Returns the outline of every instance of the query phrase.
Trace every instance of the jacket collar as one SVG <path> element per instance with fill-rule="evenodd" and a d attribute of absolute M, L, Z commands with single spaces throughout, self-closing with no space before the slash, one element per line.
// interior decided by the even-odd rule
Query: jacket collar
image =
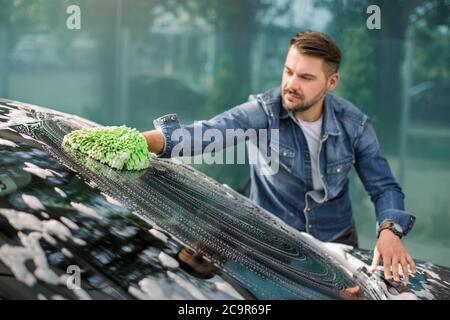
<path fill-rule="evenodd" d="M 325 97 L 324 116 L 324 133 L 327 135 L 340 136 L 341 134 L 336 116 L 335 109 L 335 103 L 334 94 L 332 93 L 327 93 Z"/>
<path fill-rule="evenodd" d="M 334 108 L 335 101 L 333 93 L 327 93 L 325 97 L 324 104 L 324 117 L 323 130 L 325 135 L 330 135 L 337 136 L 341 135 L 341 131 L 340 131 Z M 279 110 L 278 115 L 280 119 L 286 119 L 289 117 L 293 116 L 292 112 L 286 109 L 282 106 L 281 99 L 281 90 L 279 86 L 263 94 L 262 98 L 269 107 L 270 105 L 277 106 Z M 278 114 L 275 111 L 274 115 Z"/>

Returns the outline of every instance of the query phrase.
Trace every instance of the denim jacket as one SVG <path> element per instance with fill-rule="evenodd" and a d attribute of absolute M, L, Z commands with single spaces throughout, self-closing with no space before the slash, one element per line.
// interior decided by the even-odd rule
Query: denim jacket
<path fill-rule="evenodd" d="M 216 129 L 225 134 L 226 129 L 279 129 L 279 140 L 268 139 L 266 148 L 277 154 L 279 161 L 279 169 L 276 175 L 261 175 L 257 164 L 251 165 L 251 183 L 250 200 L 277 216 L 297 230 L 306 232 L 323 241 L 332 241 L 338 238 L 352 227 L 353 219 L 349 190 L 349 173 L 354 166 L 375 207 L 377 228 L 386 220 L 394 220 L 400 227 L 405 236 L 414 225 L 415 217 L 405 211 L 404 202 L 404 194 L 392 174 L 387 161 L 384 157 L 374 129 L 368 117 L 348 101 L 332 93 L 328 93 L 325 98 L 322 132 L 322 138 L 319 145 L 318 165 L 323 191 L 313 190 L 311 159 L 306 139 L 298 122 L 293 114 L 282 106 L 279 86 L 259 95 L 251 96 L 248 102 L 233 108 L 207 121 L 203 121 L 190 125 L 180 125 L 175 114 L 168 115 L 155 120 L 154 125 L 162 131 L 165 139 L 164 151 L 158 156 L 165 158 L 170 157 L 172 149 L 179 141 L 175 141 L 172 136 L 173 130 L 181 128 L 190 133 L 188 142 L 198 147 L 193 147 L 191 155 L 202 153 L 209 141 L 192 141 L 196 130 Z"/>

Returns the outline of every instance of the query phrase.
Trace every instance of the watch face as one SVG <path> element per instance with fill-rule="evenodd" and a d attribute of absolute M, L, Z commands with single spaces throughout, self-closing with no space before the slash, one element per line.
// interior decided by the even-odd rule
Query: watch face
<path fill-rule="evenodd" d="M 401 238 L 402 238 L 403 234 L 403 228 L 398 224 L 392 221 L 387 221 L 380 225 L 379 229 L 379 233 L 382 231 L 383 230 L 388 229 Z M 378 233 L 378 238 L 379 236 L 380 235 Z"/>
<path fill-rule="evenodd" d="M 403 230 L 401 226 L 398 224 L 393 224 L 393 228 L 399 233 L 403 234 Z"/>

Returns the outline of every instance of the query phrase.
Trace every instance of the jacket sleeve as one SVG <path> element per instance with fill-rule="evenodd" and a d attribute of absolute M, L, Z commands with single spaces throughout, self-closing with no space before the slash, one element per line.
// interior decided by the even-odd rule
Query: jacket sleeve
<path fill-rule="evenodd" d="M 359 176 L 375 207 L 377 224 L 377 235 L 380 224 L 388 220 L 392 220 L 400 226 L 404 235 L 408 234 L 412 228 L 416 218 L 405 210 L 404 201 L 405 197 L 401 188 L 394 178 L 388 163 L 383 154 L 373 126 L 370 120 L 366 118 L 360 125 L 354 146 L 355 150 L 355 167 Z"/>
<path fill-rule="evenodd" d="M 193 156 L 208 152 L 208 145 L 214 141 L 216 145 L 220 145 L 222 149 L 243 142 L 238 139 L 226 139 L 239 129 L 243 131 L 252 130 L 267 129 L 268 125 L 267 114 L 256 100 L 252 100 L 222 113 L 207 121 L 198 121 L 188 125 L 181 125 L 176 114 L 170 114 L 154 120 L 154 126 L 163 133 L 165 143 L 162 153 L 156 156 L 163 158 L 167 158 L 179 156 Z M 219 139 L 222 141 L 215 141 Z"/>

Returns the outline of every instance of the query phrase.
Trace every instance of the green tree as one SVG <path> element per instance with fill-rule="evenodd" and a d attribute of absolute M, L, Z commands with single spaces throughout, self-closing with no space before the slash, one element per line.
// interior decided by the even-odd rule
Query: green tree
<path fill-rule="evenodd" d="M 432 0 L 351 0 L 345 1 L 319 0 L 316 6 L 328 8 L 333 14 L 333 20 L 329 25 L 327 32 L 331 33 L 341 42 L 344 53 L 344 64 L 342 73 L 344 77 L 341 92 L 354 100 L 365 111 L 374 118 L 378 131 L 383 133 L 386 137 L 399 137 L 400 112 L 394 112 L 401 107 L 402 87 L 402 70 L 405 54 L 405 42 L 408 30 L 411 26 L 411 18 L 415 13 L 425 11 L 440 15 L 442 20 L 448 17 L 449 7 L 448 1 Z M 369 16 L 365 14 L 368 6 L 375 4 L 381 8 L 382 30 L 367 30 L 365 21 Z M 399 139 L 387 139 L 384 148 L 390 152 L 397 150 Z M 437 19 L 429 17 L 429 22 L 437 23 Z M 422 20 L 427 18 L 422 15 Z M 415 21 L 414 25 L 420 23 Z"/>

